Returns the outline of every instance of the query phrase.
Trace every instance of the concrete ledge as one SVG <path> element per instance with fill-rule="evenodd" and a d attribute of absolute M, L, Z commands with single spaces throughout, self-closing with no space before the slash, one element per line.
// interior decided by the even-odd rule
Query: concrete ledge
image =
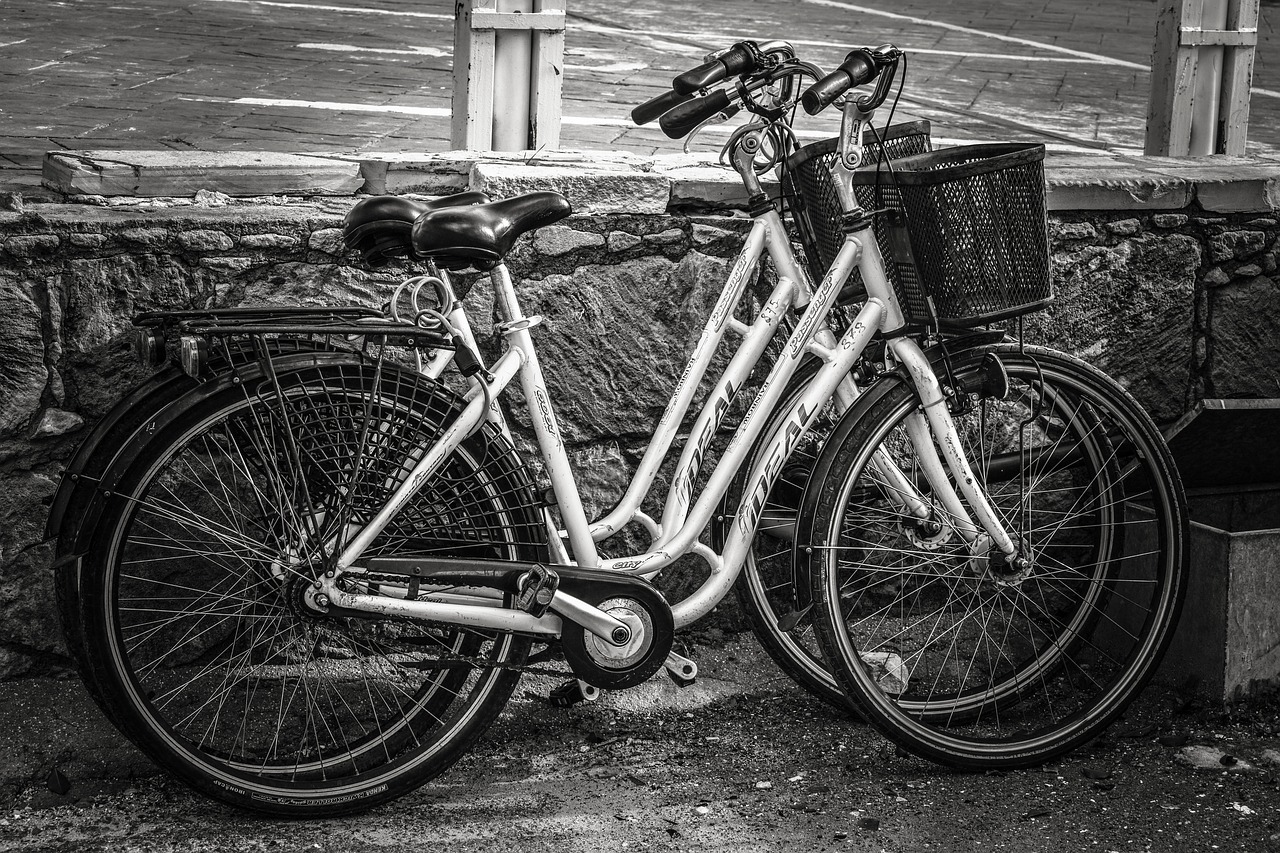
<path fill-rule="evenodd" d="M 203 189 L 233 196 L 304 195 L 351 195 L 364 186 L 358 164 L 334 158 L 264 152 L 192 152 L 163 150 L 159 151 L 108 151 L 52 152 L 46 155 L 43 168 L 43 182 L 46 187 L 68 195 L 132 196 L 145 197 L 189 196 Z"/>
<path fill-rule="evenodd" d="M 595 213 L 656 213 L 693 208 L 728 209 L 744 206 L 740 184 L 734 171 L 700 155 L 645 155 L 618 152 L 574 151 L 501 153 L 457 151 L 426 155 L 374 154 L 323 157 L 256 152 L 86 151 L 48 153 L 44 168 L 44 185 L 65 195 L 91 195 L 115 197 L 183 197 L 205 189 L 231 196 L 389 194 L 441 195 L 474 187 L 502 196 L 549 188 L 564 190 L 579 211 Z M 1112 155 L 1049 155 L 1046 160 L 1049 210 L 1176 210 L 1197 203 L 1207 212 L 1280 212 L 1280 155 L 1186 159 Z"/>
<path fill-rule="evenodd" d="M 670 196 L 670 180 L 659 174 L 619 167 L 589 167 L 566 165 L 528 165 L 509 163 L 478 162 L 471 168 L 469 188 L 487 193 L 491 198 L 504 198 L 526 192 L 552 190 L 562 193 L 572 204 L 575 212 L 584 214 L 630 212 L 638 214 L 662 215 L 667 212 Z"/>

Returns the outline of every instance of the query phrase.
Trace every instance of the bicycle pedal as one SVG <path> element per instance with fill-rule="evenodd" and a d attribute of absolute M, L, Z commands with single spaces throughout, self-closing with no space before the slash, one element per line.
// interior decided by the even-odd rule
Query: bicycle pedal
<path fill-rule="evenodd" d="M 698 669 L 695 662 L 671 651 L 663 663 L 668 676 L 678 686 L 682 688 L 692 685 L 696 680 Z"/>
<path fill-rule="evenodd" d="M 553 706 L 567 708 L 585 701 L 593 702 L 599 698 L 600 689 L 580 679 L 569 679 L 559 685 L 551 691 L 548 698 Z"/>
<path fill-rule="evenodd" d="M 535 564 L 520 580 L 520 590 L 515 603 L 517 608 L 537 617 L 543 616 L 549 608 L 559 584 L 559 577 L 557 573 L 539 564 Z"/>

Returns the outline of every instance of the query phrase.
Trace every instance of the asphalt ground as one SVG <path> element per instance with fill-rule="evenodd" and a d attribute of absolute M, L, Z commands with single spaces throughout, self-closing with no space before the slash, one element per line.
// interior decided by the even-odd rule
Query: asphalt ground
<path fill-rule="evenodd" d="M 446 0 L 319 3 L 300 0 L 3 0 L 0 17 L 0 187 L 36 189 L 41 159 L 50 150 L 129 149 L 258 150 L 303 153 L 416 152 L 448 149 L 454 5 Z M 699 4 L 676 0 L 623 4 L 600 0 L 570 0 L 566 38 L 562 148 L 678 151 L 655 127 L 635 128 L 628 119 L 630 108 L 664 90 L 674 74 L 699 62 L 706 51 L 743 38 L 786 38 L 820 67 L 833 67 L 850 47 L 893 42 L 911 51 L 906 83 L 895 119 L 927 118 L 938 141 L 1034 140 L 1067 151 L 1139 151 L 1143 143 L 1156 4 L 1150 0 L 897 0 L 892 4 L 865 5 L 837 0 L 723 0 Z M 1250 139 L 1254 151 L 1280 148 L 1280 1 L 1263 0 L 1254 82 Z M 831 119 L 801 127 L 805 139 L 831 134 Z M 696 145 L 712 153 L 724 137 L 709 132 Z"/>
<path fill-rule="evenodd" d="M 984 773 L 957 772 L 902 754 L 867 726 L 804 693 L 772 665 L 747 634 L 731 638 L 708 630 L 681 649 L 700 662 L 697 683 L 681 690 L 661 674 L 633 690 L 604 694 L 598 702 L 557 709 L 545 700 L 554 680 L 541 676 L 523 678 L 505 712 L 465 757 L 429 784 L 386 806 L 350 818 L 295 821 L 264 819 L 205 799 L 162 773 L 115 731 L 73 678 L 0 683 L 0 851 L 187 853 L 191 851 L 321 851 L 371 853 L 447 850 L 452 853 L 618 851 L 788 851 L 1080 853 L 1087 850 L 1114 853 L 1278 853 L 1280 841 L 1280 699 L 1211 706 L 1158 681 L 1098 740 L 1038 768 Z"/>

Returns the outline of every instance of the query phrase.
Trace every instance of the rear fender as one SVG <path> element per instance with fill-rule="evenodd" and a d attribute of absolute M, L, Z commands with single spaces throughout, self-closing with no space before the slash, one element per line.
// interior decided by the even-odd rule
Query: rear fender
<path fill-rule="evenodd" d="M 154 434 L 166 428 L 192 408 L 214 396 L 240 384 L 249 384 L 265 375 L 263 368 L 258 362 L 251 362 L 224 372 L 205 382 L 195 383 L 177 398 L 171 398 L 139 420 L 131 432 L 119 435 L 120 442 L 111 453 L 102 453 L 110 457 L 93 480 L 81 475 L 76 484 L 76 502 L 68 506 L 82 510 L 78 519 L 73 517 L 74 526 L 59 535 L 59 553 L 82 553 L 86 548 L 107 500 L 119 481 L 141 455 Z M 360 357 L 347 352 L 315 351 L 279 356 L 272 360 L 273 369 L 278 375 L 292 373 L 309 367 L 359 362 Z M 157 394 L 149 398 L 153 403 L 159 401 Z"/>
<path fill-rule="evenodd" d="M 64 520 L 69 516 L 75 519 L 75 512 L 93 490 L 93 484 L 110 465 L 119 449 L 140 425 L 169 403 L 194 386 L 197 382 L 175 367 L 169 367 L 145 380 L 120 399 L 98 422 L 80 444 L 65 470 L 52 502 L 45 530 L 45 540 L 61 536 Z"/>

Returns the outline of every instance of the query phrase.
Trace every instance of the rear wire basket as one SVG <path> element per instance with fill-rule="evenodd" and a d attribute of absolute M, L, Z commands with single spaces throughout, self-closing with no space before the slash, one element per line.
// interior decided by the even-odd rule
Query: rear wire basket
<path fill-rule="evenodd" d="M 997 143 L 962 146 L 894 160 L 888 181 L 896 185 L 918 277 L 900 276 L 895 283 L 908 323 L 970 328 L 1044 308 L 1052 300 L 1045 205 L 1044 148 L 1043 144 Z M 857 173 L 854 184 L 872 184 L 873 176 Z"/>
<path fill-rule="evenodd" d="M 838 138 L 831 138 L 802 147 L 785 162 L 782 180 L 784 194 L 801 242 L 810 274 L 815 283 L 821 281 L 833 262 L 845 238 L 840 224 L 843 213 L 830 170 L 838 156 Z M 870 130 L 864 132 L 862 165 L 856 173 L 870 179 L 865 183 L 857 182 L 854 189 L 859 203 L 866 210 L 901 207 L 883 158 L 894 159 L 932 151 L 929 121 L 897 123 L 875 133 Z M 905 235 L 878 216 L 874 228 L 887 269 L 889 281 L 900 290 L 899 278 L 915 279 L 915 272 Z M 841 294 L 841 302 L 865 298 L 866 292 L 860 275 L 855 268 Z"/>

